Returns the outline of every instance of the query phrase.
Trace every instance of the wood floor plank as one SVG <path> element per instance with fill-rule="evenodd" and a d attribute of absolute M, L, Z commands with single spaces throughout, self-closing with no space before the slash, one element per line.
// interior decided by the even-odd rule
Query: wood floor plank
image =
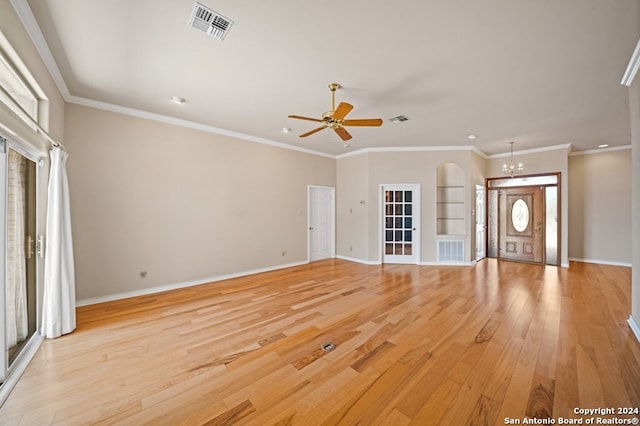
<path fill-rule="evenodd" d="M 434 391 L 426 402 L 412 419 L 411 425 L 440 424 L 443 419 L 452 414 L 451 407 L 457 396 L 462 385 L 458 382 L 447 377 Z"/>
<path fill-rule="evenodd" d="M 640 345 L 629 329 L 631 268 L 571 262 L 570 269 L 486 259 L 470 267 L 398 265 L 363 265 L 336 259 L 150 295 L 77 308 L 77 331 L 58 339 L 45 341 L 0 411 L 0 425 L 130 425 L 217 424 L 270 425 L 358 424 L 387 425 L 465 425 L 504 424 L 504 418 L 522 419 L 526 416 L 572 417 L 574 407 L 640 406 Z M 334 342 L 334 350 L 322 350 L 322 343 Z"/>
<path fill-rule="evenodd" d="M 563 321 L 560 327 L 555 382 L 555 393 L 553 411 L 556 416 L 566 418 L 570 418 L 573 414 L 574 408 L 580 406 L 579 400 L 577 370 L 576 347 L 576 335 L 575 328 L 571 322 Z"/>

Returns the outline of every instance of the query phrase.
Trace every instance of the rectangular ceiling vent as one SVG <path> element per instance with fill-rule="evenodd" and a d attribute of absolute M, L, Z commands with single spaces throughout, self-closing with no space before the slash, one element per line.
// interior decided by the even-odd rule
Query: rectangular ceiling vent
<path fill-rule="evenodd" d="M 224 39 L 227 33 L 233 24 L 233 21 L 197 2 L 196 2 L 191 16 L 189 20 L 189 25 L 197 29 L 222 40 Z"/>

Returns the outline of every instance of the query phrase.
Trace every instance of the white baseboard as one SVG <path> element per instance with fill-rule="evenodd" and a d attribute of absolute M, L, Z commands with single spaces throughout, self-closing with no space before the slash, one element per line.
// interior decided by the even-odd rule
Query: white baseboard
<path fill-rule="evenodd" d="M 310 262 L 306 261 L 297 262 L 269 267 L 257 269 L 230 274 L 178 283 L 148 288 L 144 289 L 104 296 L 79 300 L 76 301 L 76 307 L 85 306 L 133 297 L 152 294 L 177 289 L 199 285 L 260 273 L 272 271 L 306 264 Z"/>
<path fill-rule="evenodd" d="M 628 320 L 628 324 L 629 324 L 632 331 L 639 343 L 640 341 L 640 327 L 633 317 L 631 315 Z"/>
<path fill-rule="evenodd" d="M 420 264 L 418 265 L 425 266 L 472 266 L 474 265 L 478 262 L 474 260 L 475 261 L 467 262 L 420 262 Z"/>
<path fill-rule="evenodd" d="M 337 255 L 336 258 L 338 259 L 369 265 L 381 265 L 381 261 L 371 261 L 355 258 L 353 258 L 345 256 Z"/>
<path fill-rule="evenodd" d="M 613 266 L 632 267 L 632 263 L 620 262 L 616 262 L 600 260 L 591 259 L 569 258 L 570 262 L 571 261 L 586 263 L 600 264 L 604 265 Z"/>
<path fill-rule="evenodd" d="M 475 260 L 470 262 L 419 262 L 418 265 L 421 266 L 472 266 L 477 263 Z M 380 265 L 383 263 L 379 260 L 373 261 L 366 260 L 344 256 L 337 255 L 336 258 L 343 260 L 364 264 L 369 265 Z"/>

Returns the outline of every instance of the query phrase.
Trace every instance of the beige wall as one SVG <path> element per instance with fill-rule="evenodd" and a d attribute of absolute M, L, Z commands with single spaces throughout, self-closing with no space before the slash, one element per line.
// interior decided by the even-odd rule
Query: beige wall
<path fill-rule="evenodd" d="M 536 174 L 561 172 L 561 245 L 560 258 L 562 266 L 569 266 L 568 254 L 569 228 L 568 226 L 569 218 L 572 213 L 569 209 L 568 200 L 568 177 L 569 173 L 568 162 L 569 146 L 548 150 L 524 151 L 514 153 L 514 162 L 523 162 L 526 174 Z M 505 175 L 501 172 L 501 168 L 504 163 L 509 161 L 508 157 L 488 158 L 486 165 L 486 169 L 487 177 L 502 177 Z"/>
<path fill-rule="evenodd" d="M 66 143 L 71 153 L 68 164 L 76 269 L 77 300 L 81 300 L 106 296 L 291 264 L 307 261 L 307 184 L 335 186 L 335 161 L 330 159 L 77 105 L 68 105 L 66 120 Z M 140 278 L 140 271 L 148 271 L 147 278 Z"/>
<path fill-rule="evenodd" d="M 631 236 L 629 230 L 631 226 L 631 149 L 625 149 L 582 155 L 573 155 L 569 157 L 569 210 L 571 214 L 569 224 L 569 255 L 570 259 L 618 264 L 631 264 Z"/>
<path fill-rule="evenodd" d="M 372 202 L 369 192 L 369 153 L 345 157 L 337 160 L 337 186 L 336 219 L 337 223 L 336 230 L 337 235 L 336 252 L 337 256 L 358 261 L 365 261 L 369 259 L 369 209 Z"/>
<path fill-rule="evenodd" d="M 421 205 L 420 210 L 420 230 L 421 250 L 420 263 L 436 263 L 437 252 L 436 205 L 436 172 L 439 165 L 445 162 L 457 163 L 466 173 L 465 182 L 470 182 L 469 172 L 472 168 L 472 153 L 466 149 L 456 151 L 431 151 L 369 152 L 337 159 L 338 185 L 338 233 L 338 256 L 349 258 L 368 263 L 377 263 L 381 261 L 381 184 L 420 184 Z M 469 262 L 471 258 L 471 242 L 469 234 L 471 229 L 471 210 L 475 208 L 475 186 L 468 186 L 465 199 L 470 201 L 465 205 L 466 224 L 465 249 L 465 261 Z M 347 251 L 350 246 L 360 247 L 367 243 L 367 250 L 355 253 Z M 357 204 L 358 218 L 364 218 L 359 222 L 347 212 Z M 358 204 L 366 185 L 365 206 Z M 358 190 L 356 194 L 349 193 L 354 189 Z M 346 236 L 342 233 L 348 228 Z"/>

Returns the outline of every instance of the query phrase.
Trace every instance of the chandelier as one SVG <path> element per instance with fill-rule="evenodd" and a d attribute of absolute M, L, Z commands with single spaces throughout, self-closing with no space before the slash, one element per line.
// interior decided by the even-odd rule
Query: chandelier
<path fill-rule="evenodd" d="M 512 177 L 523 172 L 524 168 L 522 163 L 515 164 L 513 160 L 513 147 L 514 143 L 513 140 L 510 144 L 510 162 L 508 165 L 503 163 L 502 170 L 503 173 Z"/>

